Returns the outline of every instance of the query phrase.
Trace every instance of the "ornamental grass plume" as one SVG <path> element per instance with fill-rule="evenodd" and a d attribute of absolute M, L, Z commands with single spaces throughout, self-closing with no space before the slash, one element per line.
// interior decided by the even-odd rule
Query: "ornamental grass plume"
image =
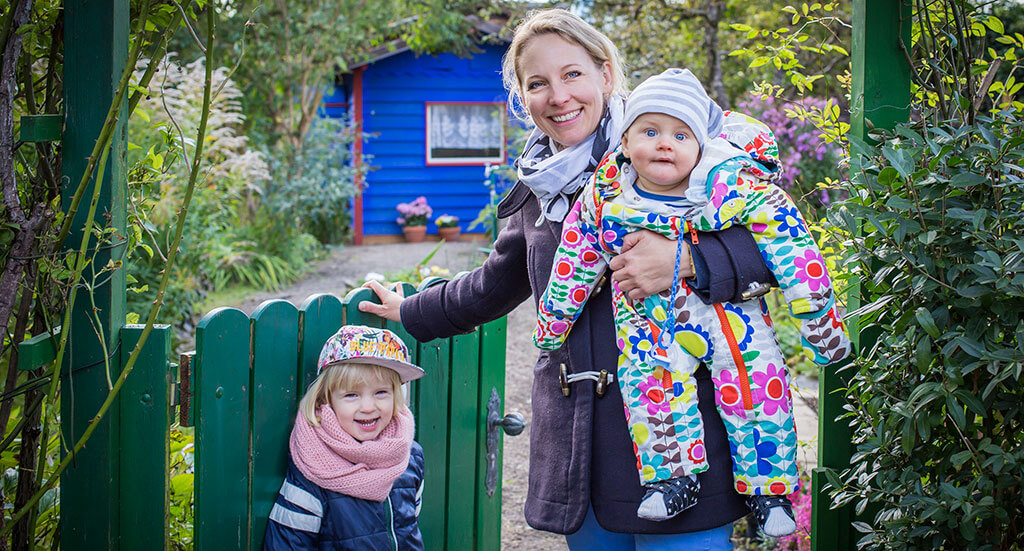
<path fill-rule="evenodd" d="M 409 203 L 400 203 L 395 207 L 401 216 L 395 219 L 400 226 L 417 226 L 426 225 L 427 219 L 432 215 L 432 210 L 424 196 L 421 196 Z"/>

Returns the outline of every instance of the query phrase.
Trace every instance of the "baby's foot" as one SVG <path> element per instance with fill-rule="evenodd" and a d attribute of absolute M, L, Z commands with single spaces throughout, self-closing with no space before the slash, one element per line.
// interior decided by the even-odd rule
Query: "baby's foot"
<path fill-rule="evenodd" d="M 796 524 L 790 500 L 784 496 L 751 495 L 747 497 L 747 503 L 763 533 L 769 536 L 778 537 L 792 534 L 796 529 Z"/>
<path fill-rule="evenodd" d="M 665 520 L 673 517 L 696 504 L 700 486 L 695 476 L 692 475 L 645 484 L 646 493 L 638 509 L 638 517 L 645 519 L 659 521 Z"/>

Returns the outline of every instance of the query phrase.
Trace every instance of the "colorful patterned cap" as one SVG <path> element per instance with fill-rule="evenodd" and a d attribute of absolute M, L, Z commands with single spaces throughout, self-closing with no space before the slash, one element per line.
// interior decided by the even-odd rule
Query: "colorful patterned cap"
<path fill-rule="evenodd" d="M 421 378 L 425 373 L 423 369 L 410 363 L 410 357 L 407 346 L 399 337 L 389 330 L 359 325 L 345 325 L 324 344 L 318 362 L 318 375 L 326 367 L 348 361 L 352 361 L 390 368 L 398 373 L 402 383 Z"/>

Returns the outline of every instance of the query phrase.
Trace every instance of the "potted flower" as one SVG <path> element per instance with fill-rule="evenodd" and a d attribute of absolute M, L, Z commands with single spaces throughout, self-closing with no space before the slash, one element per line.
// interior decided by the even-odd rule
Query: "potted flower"
<path fill-rule="evenodd" d="M 424 196 L 420 196 L 411 202 L 397 204 L 396 209 L 400 215 L 395 221 L 402 227 L 405 237 L 408 242 L 423 242 L 426 232 L 426 223 L 428 219 L 432 214 L 432 210 Z"/>
<path fill-rule="evenodd" d="M 460 233 L 459 218 L 453 215 L 444 214 L 435 219 L 435 223 L 438 228 L 438 233 L 440 237 L 446 241 L 451 242 L 458 241 Z"/>

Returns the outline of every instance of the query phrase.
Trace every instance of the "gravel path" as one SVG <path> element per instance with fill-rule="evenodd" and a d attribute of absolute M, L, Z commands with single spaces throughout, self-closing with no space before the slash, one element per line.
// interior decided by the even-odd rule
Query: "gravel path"
<path fill-rule="evenodd" d="M 527 421 L 527 431 L 516 437 L 506 437 L 504 447 L 502 495 L 502 549 L 521 551 L 560 551 L 568 549 L 563 536 L 531 529 L 522 517 L 528 479 L 529 433 L 531 416 L 530 395 L 533 368 L 538 354 L 530 338 L 535 320 L 535 310 L 529 300 L 511 313 L 508 322 L 505 412 L 520 411 Z M 237 307 L 248 313 L 265 300 L 280 298 L 299 304 L 309 295 L 329 291 L 340 296 L 370 272 L 386 273 L 409 269 L 421 262 L 437 243 L 406 244 L 408 243 L 339 248 L 321 262 L 301 281 L 282 291 L 257 293 Z M 801 442 L 800 461 L 806 467 L 816 466 L 817 424 L 817 380 L 798 378 L 793 386 L 798 433 Z M 448 269 L 452 274 L 475 267 L 483 260 L 479 242 L 444 244 L 428 264 Z"/>

